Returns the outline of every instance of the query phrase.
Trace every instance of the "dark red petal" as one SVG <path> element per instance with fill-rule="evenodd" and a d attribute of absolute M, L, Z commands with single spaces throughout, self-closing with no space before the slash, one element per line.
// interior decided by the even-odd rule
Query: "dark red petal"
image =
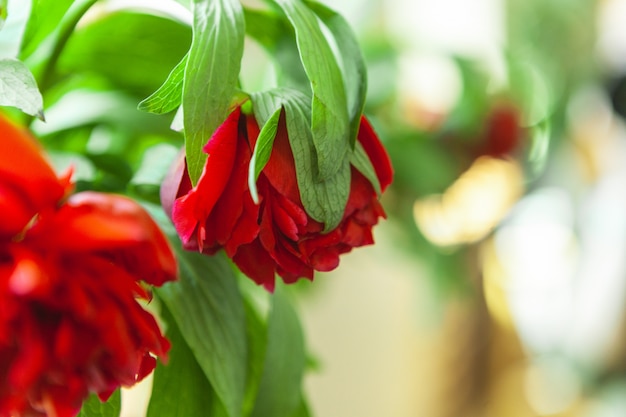
<path fill-rule="evenodd" d="M 233 259 L 235 263 L 241 271 L 259 285 L 263 285 L 269 292 L 273 292 L 275 284 L 275 270 L 276 266 L 274 261 L 267 252 L 261 245 L 258 239 L 250 243 L 239 247 Z"/>
<path fill-rule="evenodd" d="M 227 185 L 226 191 L 216 205 L 208 226 L 214 228 L 217 242 L 221 245 L 226 247 L 229 256 L 233 255 L 239 245 L 250 242 L 258 233 L 257 219 L 258 215 L 258 207 L 253 202 L 249 193 L 248 180 L 248 169 L 251 157 L 250 147 L 245 137 L 240 135 L 238 142 L 236 159 L 233 166 L 232 174 Z"/>
<path fill-rule="evenodd" d="M 311 264 L 316 270 L 321 271 L 330 271 L 336 268 L 339 264 L 339 252 L 336 247 L 333 246 L 329 247 L 321 247 L 314 251 L 310 259 Z"/>
<path fill-rule="evenodd" d="M 296 173 L 293 156 L 289 141 L 284 114 L 282 114 L 279 121 L 277 133 L 275 138 L 271 155 L 262 173 L 269 181 L 274 189 L 280 194 L 299 205 L 302 205 L 298 187 Z M 254 130 L 251 129 L 249 124 L 249 136 L 256 138 L 253 134 Z"/>
<path fill-rule="evenodd" d="M 240 245 L 250 243 L 258 236 L 260 229 L 258 222 L 258 216 L 260 207 L 253 202 L 246 190 L 243 203 L 244 209 L 235 226 L 233 229 L 230 237 L 225 244 L 225 249 L 228 256 L 231 257 L 236 253 L 237 249 Z"/>
<path fill-rule="evenodd" d="M 357 140 L 361 143 L 374 167 L 380 183 L 382 191 L 383 191 L 391 184 L 393 176 L 393 170 L 390 159 L 386 151 L 372 127 L 367 119 L 363 116 L 361 120 L 360 128 L 358 133 Z"/>

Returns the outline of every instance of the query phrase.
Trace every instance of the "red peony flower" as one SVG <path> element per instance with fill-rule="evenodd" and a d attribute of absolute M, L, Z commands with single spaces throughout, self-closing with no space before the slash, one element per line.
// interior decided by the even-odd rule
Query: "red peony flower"
<path fill-rule="evenodd" d="M 0 417 L 38 416 L 75 417 L 88 393 L 97 393 L 103 401 L 118 387 L 132 385 L 150 373 L 155 366 L 155 356 L 165 360 L 169 346 L 152 315 L 142 308 L 136 298 L 147 300 L 151 297 L 140 281 L 157 286 L 176 277 L 176 263 L 167 241 L 155 223 L 141 207 L 126 197 L 90 192 L 79 193 L 63 200 L 69 185 L 67 180 L 58 180 L 32 139 L 0 117 L 0 133 L 4 152 L 0 154 L 0 203 L 5 210 L 0 225 Z"/>
<path fill-rule="evenodd" d="M 270 159 L 258 178 L 257 185 L 260 203 L 255 205 L 250 195 L 248 184 L 248 168 L 259 131 L 255 118 L 242 114 L 238 107 L 224 122 L 203 149 L 209 156 L 197 185 L 192 188 L 183 157 L 177 162 L 162 189 L 162 200 L 165 210 L 169 213 L 186 249 L 199 250 L 210 255 L 223 248 L 243 273 L 272 292 L 276 272 L 289 284 L 301 277 L 312 279 L 314 270 L 329 271 L 338 266 L 340 254 L 348 252 L 353 248 L 373 243 L 371 229 L 385 213 L 370 182 L 352 166 L 351 173 L 351 187 L 348 201 L 341 223 L 329 233 L 323 233 L 324 225 L 310 217 L 303 208 L 297 183 L 293 156 L 283 115 L 280 120 Z M 362 118 L 358 138 L 372 162 L 383 190 L 391 183 L 392 170 L 388 156 L 367 120 Z"/>

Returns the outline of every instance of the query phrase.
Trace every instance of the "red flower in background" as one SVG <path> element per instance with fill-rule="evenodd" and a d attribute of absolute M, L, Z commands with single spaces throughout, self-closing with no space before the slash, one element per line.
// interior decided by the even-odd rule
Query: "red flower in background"
<path fill-rule="evenodd" d="M 196 187 L 192 188 L 183 157 L 179 160 L 162 189 L 162 204 L 171 217 L 185 247 L 211 254 L 223 248 L 243 273 L 272 292 L 276 272 L 289 284 L 301 277 L 312 279 L 314 270 L 329 271 L 338 266 L 340 254 L 348 252 L 353 248 L 373 243 L 371 229 L 385 213 L 370 182 L 352 166 L 350 194 L 341 223 L 329 233 L 323 233 L 324 225 L 310 217 L 303 208 L 297 183 L 293 156 L 283 115 L 280 120 L 270 159 L 260 175 L 257 184 L 260 203 L 255 205 L 250 195 L 248 184 L 248 167 L 259 132 L 259 128 L 254 117 L 245 115 L 237 108 L 215 133 L 204 148 L 209 157 Z M 367 120 L 362 118 L 358 138 L 372 162 L 383 190 L 391 183 L 392 170 L 388 155 Z"/>
<path fill-rule="evenodd" d="M 139 281 L 157 285 L 176 278 L 176 263 L 167 241 L 155 223 L 139 205 L 126 197 L 90 192 L 79 193 L 64 200 L 69 187 L 67 180 L 58 180 L 32 139 L 0 117 L 0 136 L 3 151 L 0 155 L 0 202 L 3 212 L 0 222 L 0 417 L 43 416 L 75 417 L 88 393 L 96 393 L 104 400 L 118 387 L 132 385 L 152 371 L 156 363 L 154 356 L 165 359 L 169 346 L 152 315 L 143 309 L 136 298 L 149 299 L 149 294 Z"/>

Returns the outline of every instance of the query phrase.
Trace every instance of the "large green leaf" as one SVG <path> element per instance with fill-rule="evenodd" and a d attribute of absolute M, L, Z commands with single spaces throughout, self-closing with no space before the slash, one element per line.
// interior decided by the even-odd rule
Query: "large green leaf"
<path fill-rule="evenodd" d="M 241 417 L 246 381 L 247 350 L 246 345 L 246 321 L 243 303 L 237 284 L 236 277 L 222 253 L 211 257 L 183 250 L 177 241 L 174 246 L 178 256 L 180 277 L 177 282 L 167 284 L 158 290 L 158 294 L 172 314 L 184 338 L 187 342 L 230 417 Z"/>
<path fill-rule="evenodd" d="M 301 58 L 313 90 L 311 121 L 312 138 L 317 154 L 317 162 L 318 170 L 316 174 L 319 180 L 327 180 L 336 175 L 341 175 L 340 171 L 345 168 L 350 146 L 350 123 L 348 113 L 347 101 L 343 79 L 337 60 L 318 22 L 317 17 L 301 0 L 274 0 L 282 8 L 294 27 Z"/>
<path fill-rule="evenodd" d="M 167 310 L 163 308 L 162 317 L 167 322 L 167 336 L 172 344 L 167 365 L 158 363 L 154 372 L 152 393 L 147 412 L 147 417 L 204 417 L 208 416 L 215 417 L 214 413 L 208 413 L 217 406 L 221 406 L 217 397 L 206 376 L 183 337 L 175 322 Z"/>
<path fill-rule="evenodd" d="M 120 391 L 118 388 L 105 403 L 101 402 L 99 398 L 94 394 L 90 395 L 86 401 L 84 402 L 81 410 L 77 417 L 117 417 L 120 415 L 121 407 L 121 396 Z"/>
<path fill-rule="evenodd" d="M 48 37 L 57 27 L 65 14 L 75 0 L 32 0 L 31 13 L 26 26 L 22 40 L 21 57 L 24 58 L 32 54 L 42 41 Z"/>
<path fill-rule="evenodd" d="M 245 33 L 243 13 L 239 0 L 195 0 L 193 4 L 194 21 L 193 26 L 193 38 L 185 71 L 183 94 L 184 124 L 187 164 L 190 177 L 194 185 L 200 176 L 207 157 L 201 150 L 214 132 L 226 118 L 230 110 L 229 107 L 237 86 Z"/>
<path fill-rule="evenodd" d="M 285 109 L 287 130 L 296 168 L 297 181 L 303 206 L 309 215 L 314 219 L 325 224 L 325 231 L 329 231 L 335 228 L 341 221 L 347 202 L 350 190 L 350 181 L 351 177 L 349 155 L 347 154 L 338 162 L 337 173 L 325 180 L 320 180 L 318 173 L 317 159 L 312 137 L 310 121 L 311 109 L 309 97 L 296 90 L 282 88 L 255 94 L 251 96 L 257 121 L 262 127 L 273 112 L 282 105 Z"/>
<path fill-rule="evenodd" d="M 272 306 L 268 321 L 268 330 L 264 369 L 255 406 L 250 417 L 292 417 L 301 403 L 301 386 L 305 363 L 305 354 L 303 336 L 298 316 L 279 287 L 272 297 Z"/>
<path fill-rule="evenodd" d="M 367 91 L 367 71 L 361 50 L 355 35 L 348 23 L 340 14 L 320 3 L 313 1 L 307 1 L 307 5 L 316 13 L 333 35 L 343 65 L 341 67 L 345 84 L 350 122 L 350 144 L 354 146 L 359 128 Z"/>
<path fill-rule="evenodd" d="M 36 115 L 43 120 L 43 99 L 32 74 L 28 68 L 20 61 L 15 59 L 0 59 L 0 106 L 13 106 L 32 116 Z"/>

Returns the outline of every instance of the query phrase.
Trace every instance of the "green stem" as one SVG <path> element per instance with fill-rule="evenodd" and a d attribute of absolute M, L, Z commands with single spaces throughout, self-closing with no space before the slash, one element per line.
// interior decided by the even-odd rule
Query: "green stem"
<path fill-rule="evenodd" d="M 54 70 L 59 59 L 70 37 L 73 33 L 78 23 L 85 14 L 98 0 L 84 0 L 81 2 L 77 2 L 71 6 L 61 23 L 59 31 L 56 37 L 50 54 L 41 73 L 40 81 L 38 83 L 40 91 L 43 94 L 50 86 L 54 74 Z M 31 117 L 26 124 L 30 125 L 34 119 Z"/>

